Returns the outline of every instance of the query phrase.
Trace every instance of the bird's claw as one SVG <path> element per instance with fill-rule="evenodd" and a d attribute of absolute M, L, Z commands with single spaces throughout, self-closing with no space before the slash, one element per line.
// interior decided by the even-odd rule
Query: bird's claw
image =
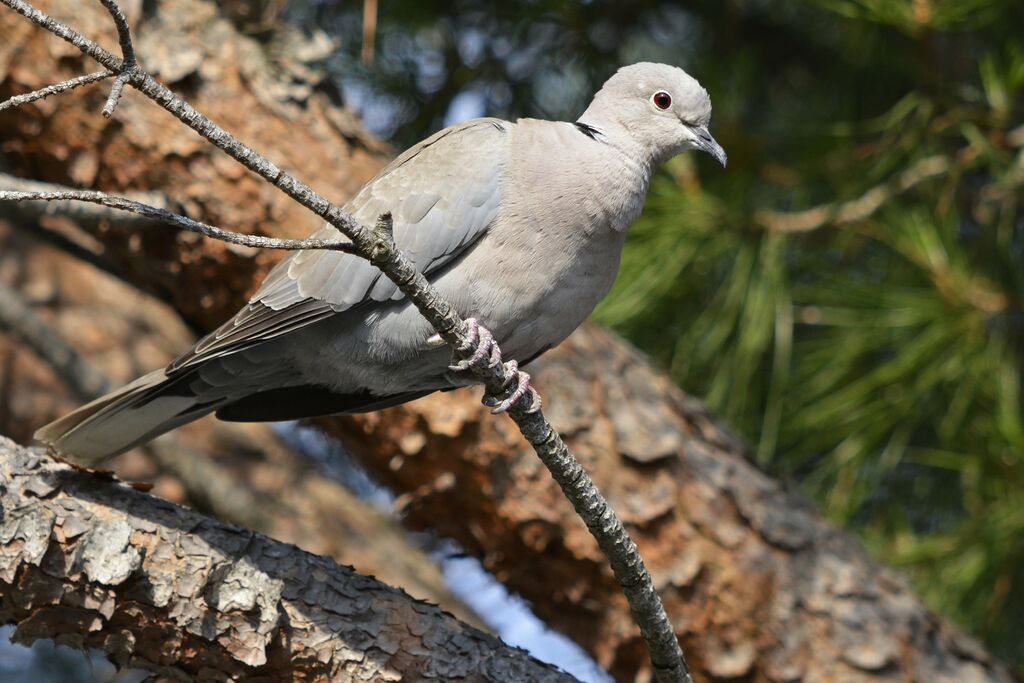
<path fill-rule="evenodd" d="M 455 373 L 467 373 L 477 366 L 486 359 L 488 368 L 494 367 L 501 362 L 500 350 L 495 341 L 492 334 L 487 328 L 482 326 L 473 318 L 467 318 L 465 322 L 468 328 L 469 341 L 458 349 L 463 355 L 472 349 L 472 354 L 467 358 L 463 359 L 448 367 L 449 371 Z"/>
<path fill-rule="evenodd" d="M 506 395 L 503 400 L 486 393 L 482 400 L 485 406 L 490 407 L 492 414 L 499 414 L 507 411 L 529 395 L 530 405 L 526 409 L 526 413 L 534 413 L 541 409 L 541 399 L 539 394 L 531 387 L 529 374 L 518 369 L 517 361 L 512 360 L 505 363 L 505 367 L 507 380 L 505 388 Z"/>
<path fill-rule="evenodd" d="M 471 317 L 465 320 L 469 339 L 459 350 L 460 355 L 471 354 L 448 367 L 450 379 L 454 381 L 463 380 L 483 363 L 490 370 L 502 364 L 501 351 L 491 332 Z M 500 398 L 485 394 L 482 402 L 492 409 L 491 413 L 498 414 L 507 411 L 529 395 L 530 400 L 529 413 L 537 412 L 541 407 L 541 397 L 531 387 L 529 374 L 519 371 L 517 362 L 513 360 L 504 363 L 503 374 L 507 378 L 502 389 L 504 397 Z"/>

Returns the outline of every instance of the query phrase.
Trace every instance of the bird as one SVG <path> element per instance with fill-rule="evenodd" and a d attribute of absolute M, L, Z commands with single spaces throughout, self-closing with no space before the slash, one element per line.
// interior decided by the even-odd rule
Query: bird
<path fill-rule="evenodd" d="M 569 336 L 608 293 L 616 276 L 627 230 L 640 213 L 655 169 L 666 160 L 688 150 L 704 151 L 726 166 L 726 153 L 710 133 L 711 102 L 706 90 L 680 67 L 638 62 L 619 69 L 607 79 L 577 121 L 475 119 L 449 126 L 397 156 L 342 208 L 363 225 L 372 225 L 384 212 L 391 212 L 395 244 L 481 338 L 494 339 L 504 356 L 528 363 Z M 56 452 L 84 464 L 95 464 L 208 414 L 230 421 L 276 421 L 377 410 L 471 382 L 449 366 L 451 355 L 424 318 L 391 281 L 365 259 L 332 249 L 291 252 L 270 271 L 258 290 L 238 313 L 171 363 L 38 429 L 35 437 Z M 338 239 L 337 228 L 325 224 L 313 236 Z"/>

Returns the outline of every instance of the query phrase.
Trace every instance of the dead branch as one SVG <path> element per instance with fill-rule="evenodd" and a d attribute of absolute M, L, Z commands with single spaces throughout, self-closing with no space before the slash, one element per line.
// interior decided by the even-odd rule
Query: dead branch
<path fill-rule="evenodd" d="M 17 212 L 18 216 L 39 218 L 46 216 L 58 215 L 88 225 L 107 223 L 126 228 L 134 228 L 153 224 L 153 219 L 138 213 L 116 209 L 97 202 L 92 203 L 68 200 L 53 200 L 45 203 L 29 202 L 4 204 Z M 0 191 L 16 196 L 25 195 L 48 195 L 69 192 L 75 192 L 74 188 L 19 177 L 0 172 Z M 126 195 L 126 201 L 146 204 L 155 209 L 166 209 L 170 202 L 160 193 L 148 192 Z"/>
<path fill-rule="evenodd" d="M 89 203 L 131 213 L 190 232 L 233 244 L 260 249 L 305 250 L 330 250 L 354 253 L 354 245 L 347 240 L 310 238 L 304 239 L 288 239 L 238 233 L 202 223 L 182 215 L 126 198 L 107 194 L 102 192 L 65 189 L 56 191 L 17 192 L 0 190 L 0 201 L 15 202 L 44 201 Z"/>
<path fill-rule="evenodd" d="M 129 487 L 107 475 L 78 470 L 0 437 L 0 510 L 0 586 L 6 586 L 0 606 L 0 621 L 17 623 L 14 639 L 27 643 L 43 637 L 106 650 L 119 665 L 145 668 L 174 679 L 363 680 L 568 681 L 575 679 L 464 624 L 440 609 L 325 559 L 245 530 L 225 525 Z"/>
<path fill-rule="evenodd" d="M 0 103 L 0 112 L 10 108 L 16 107 L 54 95 L 70 91 L 76 88 L 103 80 L 115 75 L 112 71 L 106 70 L 85 75 L 70 79 L 27 93 L 10 98 Z"/>

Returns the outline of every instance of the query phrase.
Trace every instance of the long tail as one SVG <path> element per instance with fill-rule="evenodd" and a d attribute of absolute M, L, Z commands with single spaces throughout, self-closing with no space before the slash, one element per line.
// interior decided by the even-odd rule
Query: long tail
<path fill-rule="evenodd" d="M 184 368 L 155 371 L 118 390 L 96 400 L 38 430 L 34 437 L 81 464 L 90 465 L 144 443 L 168 431 L 262 391 L 273 390 L 295 380 L 294 373 L 281 361 L 273 344 L 263 344 L 249 349 L 218 357 Z"/>
<path fill-rule="evenodd" d="M 201 391 L 196 391 L 195 372 L 169 377 L 163 369 L 145 375 L 126 386 L 98 399 L 39 429 L 35 434 L 35 438 L 54 447 L 57 451 L 85 465 L 91 465 L 150 440 L 170 430 L 214 411 L 223 400 L 224 392 L 217 392 L 220 396 L 203 396 Z"/>

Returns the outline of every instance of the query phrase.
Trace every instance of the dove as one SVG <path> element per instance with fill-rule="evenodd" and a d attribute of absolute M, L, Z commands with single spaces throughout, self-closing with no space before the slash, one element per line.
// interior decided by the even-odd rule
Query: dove
<path fill-rule="evenodd" d="M 526 364 L 562 341 L 586 319 L 614 283 L 627 230 L 640 213 L 656 166 L 687 149 L 707 152 L 725 166 L 726 154 L 708 131 L 712 105 L 705 89 L 682 69 L 665 64 L 639 63 L 620 68 L 605 82 L 577 121 L 474 119 L 445 128 L 399 155 L 343 207 L 360 223 L 371 226 L 384 211 L 392 213 L 395 244 L 467 322 L 481 345 L 493 338 L 504 356 Z M 428 323 L 390 280 L 365 259 L 338 251 L 311 250 L 292 253 L 277 264 L 245 307 L 173 362 L 39 429 L 36 438 L 85 465 L 113 456 L 210 413 L 229 421 L 278 421 L 375 410 L 472 383 L 468 376 L 449 366 L 451 356 Z M 337 239 L 337 229 L 325 224 L 314 236 Z"/>

